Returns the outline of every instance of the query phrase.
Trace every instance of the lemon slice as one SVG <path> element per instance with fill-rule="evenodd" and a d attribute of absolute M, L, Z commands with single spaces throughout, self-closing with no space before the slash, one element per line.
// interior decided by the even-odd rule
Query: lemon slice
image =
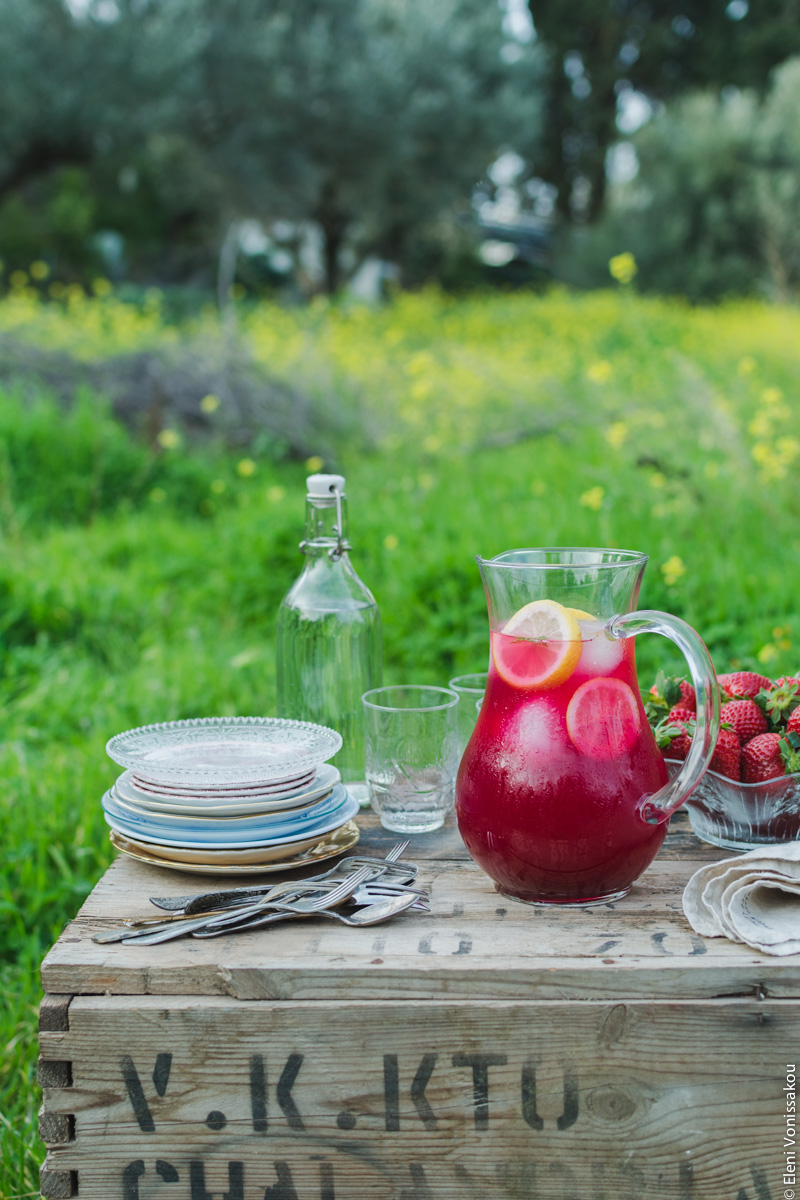
<path fill-rule="evenodd" d="M 512 687 L 530 689 L 554 688 L 565 681 L 575 670 L 582 651 L 581 630 L 574 612 L 554 601 L 545 599 L 529 603 L 512 616 L 502 630 L 492 632 L 492 652 L 495 668 L 502 679 Z"/>
<path fill-rule="evenodd" d="M 567 607 L 565 611 L 570 614 L 578 620 L 589 620 L 593 621 L 597 619 L 592 614 L 580 609 Z"/>

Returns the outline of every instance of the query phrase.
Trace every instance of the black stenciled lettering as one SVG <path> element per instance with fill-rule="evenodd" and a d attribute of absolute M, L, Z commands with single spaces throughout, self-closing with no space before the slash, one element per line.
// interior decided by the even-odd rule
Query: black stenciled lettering
<path fill-rule="evenodd" d="M 253 1127 L 255 1132 L 266 1132 L 268 1127 L 267 1110 L 267 1078 L 263 1056 L 257 1054 L 250 1057 L 250 1085 L 251 1107 Z"/>
<path fill-rule="evenodd" d="M 122 1178 L 123 1200 L 139 1200 L 138 1180 L 145 1173 L 145 1165 L 143 1160 L 135 1160 L 128 1165 L 123 1171 Z"/>
<path fill-rule="evenodd" d="M 334 1172 L 333 1163 L 323 1160 L 320 1164 L 320 1200 L 335 1200 Z"/>
<path fill-rule="evenodd" d="M 222 1200 L 244 1200 L 244 1164 L 240 1161 L 234 1161 L 228 1163 L 229 1181 L 228 1191 L 223 1194 Z"/>
<path fill-rule="evenodd" d="M 222 1194 L 222 1200 L 244 1200 L 244 1164 L 238 1161 L 228 1162 L 228 1190 Z M 191 1200 L 214 1200 L 213 1195 L 206 1190 L 204 1166 L 201 1160 L 192 1160 L 190 1164 L 190 1192 Z"/>
<path fill-rule="evenodd" d="M 400 1200 L 433 1200 L 422 1164 L 416 1163 L 409 1163 L 409 1169 L 412 1185 L 411 1189 L 403 1189 L 400 1195 Z"/>
<path fill-rule="evenodd" d="M 290 1128 L 301 1130 L 305 1128 L 299 1111 L 291 1095 L 291 1091 L 303 1062 L 303 1054 L 294 1053 L 289 1055 L 278 1082 L 277 1089 L 277 1098 L 279 1106 L 286 1117 Z"/>
<path fill-rule="evenodd" d="M 273 1166 L 277 1177 L 277 1183 L 266 1188 L 264 1195 L 264 1200 L 298 1200 L 290 1167 L 286 1162 L 274 1162 Z"/>
<path fill-rule="evenodd" d="M 470 954 L 472 949 L 473 943 L 471 938 L 467 936 L 463 936 L 459 935 L 459 947 L 453 952 L 453 956 L 465 956 Z"/>
<path fill-rule="evenodd" d="M 120 1060 L 120 1067 L 130 1102 L 140 1128 L 144 1132 L 155 1132 L 155 1124 L 141 1084 L 139 1076 L 132 1058 L 128 1055 L 124 1055 Z"/>
<path fill-rule="evenodd" d="M 190 1173 L 190 1190 L 191 1200 L 213 1200 L 213 1196 L 206 1190 L 204 1167 L 202 1161 L 196 1160 L 192 1160 L 189 1165 Z"/>
<path fill-rule="evenodd" d="M 679 1163 L 679 1172 L 680 1196 L 681 1200 L 693 1200 L 694 1194 L 694 1177 L 693 1164 L 687 1161 Z"/>
<path fill-rule="evenodd" d="M 171 1053 L 159 1053 L 157 1056 L 152 1078 L 156 1092 L 159 1097 L 164 1097 L 169 1079 L 173 1057 Z"/>
<path fill-rule="evenodd" d="M 411 1086 L 411 1097 L 417 1112 L 426 1130 L 435 1130 L 437 1126 L 437 1120 L 425 1096 L 425 1090 L 435 1067 L 438 1055 L 434 1054 L 425 1054 L 422 1059 Z"/>
<path fill-rule="evenodd" d="M 179 1174 L 176 1168 L 170 1163 L 163 1160 L 157 1160 L 156 1165 L 156 1171 L 164 1182 L 170 1183 L 175 1182 L 179 1182 Z"/>
<path fill-rule="evenodd" d="M 661 932 L 659 933 L 651 934 L 650 939 L 658 953 L 665 955 L 671 955 L 672 951 L 666 949 L 663 944 L 664 940 L 668 935 L 667 932 Z"/>
<path fill-rule="evenodd" d="M 384 1058 L 384 1090 L 385 1112 L 385 1130 L 390 1131 L 399 1131 L 400 1127 L 399 1104 L 399 1080 L 398 1057 L 393 1054 L 386 1054 Z"/>
<path fill-rule="evenodd" d="M 501 1066 L 507 1063 L 507 1055 L 475 1054 L 471 1055 L 463 1054 L 457 1054 L 452 1057 L 453 1066 L 471 1068 L 473 1075 L 474 1118 L 475 1128 L 481 1130 L 489 1128 L 488 1068 L 492 1066 Z"/>
<path fill-rule="evenodd" d="M 765 1171 L 760 1165 L 750 1164 L 750 1172 L 756 1192 L 757 1200 L 772 1200 L 770 1190 Z"/>
<path fill-rule="evenodd" d="M 535 1063 L 530 1059 L 523 1063 L 521 1081 L 522 1105 L 522 1114 L 527 1126 L 540 1131 L 544 1126 L 544 1120 L 537 1112 L 536 1085 L 536 1070 Z"/>
<path fill-rule="evenodd" d="M 577 1074 L 571 1067 L 565 1067 L 563 1076 L 564 1080 L 563 1097 L 563 1112 L 557 1119 L 556 1125 L 559 1130 L 564 1130 L 575 1124 L 579 1113 L 579 1096 Z"/>

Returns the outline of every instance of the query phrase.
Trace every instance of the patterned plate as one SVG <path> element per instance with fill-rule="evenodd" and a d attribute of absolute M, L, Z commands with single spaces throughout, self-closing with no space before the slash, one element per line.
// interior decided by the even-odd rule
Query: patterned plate
<path fill-rule="evenodd" d="M 153 853 L 153 847 L 141 845 L 110 830 L 110 841 L 115 848 L 130 858 L 154 866 L 185 873 L 206 875 L 225 876 L 274 874 L 323 861 L 337 856 L 351 849 L 359 841 L 360 833 L 355 821 L 350 821 L 317 842 L 311 847 L 292 856 L 268 863 L 224 864 L 217 862 L 201 864 L 166 860 Z"/>
<path fill-rule="evenodd" d="M 342 746 L 342 738 L 336 731 L 313 723 L 266 717 L 222 717 L 185 720 L 145 726 L 119 734 L 109 740 L 106 749 L 110 757 L 145 781 L 186 788 L 230 788 L 245 784 L 271 784 L 294 779 L 333 757 Z"/>

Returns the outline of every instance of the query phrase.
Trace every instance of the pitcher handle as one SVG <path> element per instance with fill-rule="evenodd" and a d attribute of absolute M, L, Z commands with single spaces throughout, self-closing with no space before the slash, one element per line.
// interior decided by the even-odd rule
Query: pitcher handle
<path fill-rule="evenodd" d="M 703 641 L 694 629 L 680 618 L 656 610 L 641 610 L 633 613 L 615 615 L 605 626 L 607 634 L 618 641 L 645 632 L 659 633 L 674 642 L 686 657 L 697 701 L 696 729 L 689 752 L 678 776 L 653 794 L 641 798 L 638 808 L 639 814 L 648 824 L 664 823 L 689 796 L 697 785 L 709 764 L 715 747 L 719 728 L 719 690 L 713 665 Z"/>

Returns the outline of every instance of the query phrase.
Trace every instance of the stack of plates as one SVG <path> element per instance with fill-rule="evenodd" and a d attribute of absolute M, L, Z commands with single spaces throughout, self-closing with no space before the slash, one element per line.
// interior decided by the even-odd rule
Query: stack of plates
<path fill-rule="evenodd" d="M 354 845 L 360 835 L 352 819 L 360 806 L 341 783 L 338 770 L 326 762 L 341 748 L 340 734 L 316 724 L 272 718 L 208 718 L 145 726 L 111 738 L 106 749 L 113 760 L 127 768 L 101 800 L 113 845 L 133 858 L 183 871 L 224 874 L 275 871 L 331 857 Z"/>

